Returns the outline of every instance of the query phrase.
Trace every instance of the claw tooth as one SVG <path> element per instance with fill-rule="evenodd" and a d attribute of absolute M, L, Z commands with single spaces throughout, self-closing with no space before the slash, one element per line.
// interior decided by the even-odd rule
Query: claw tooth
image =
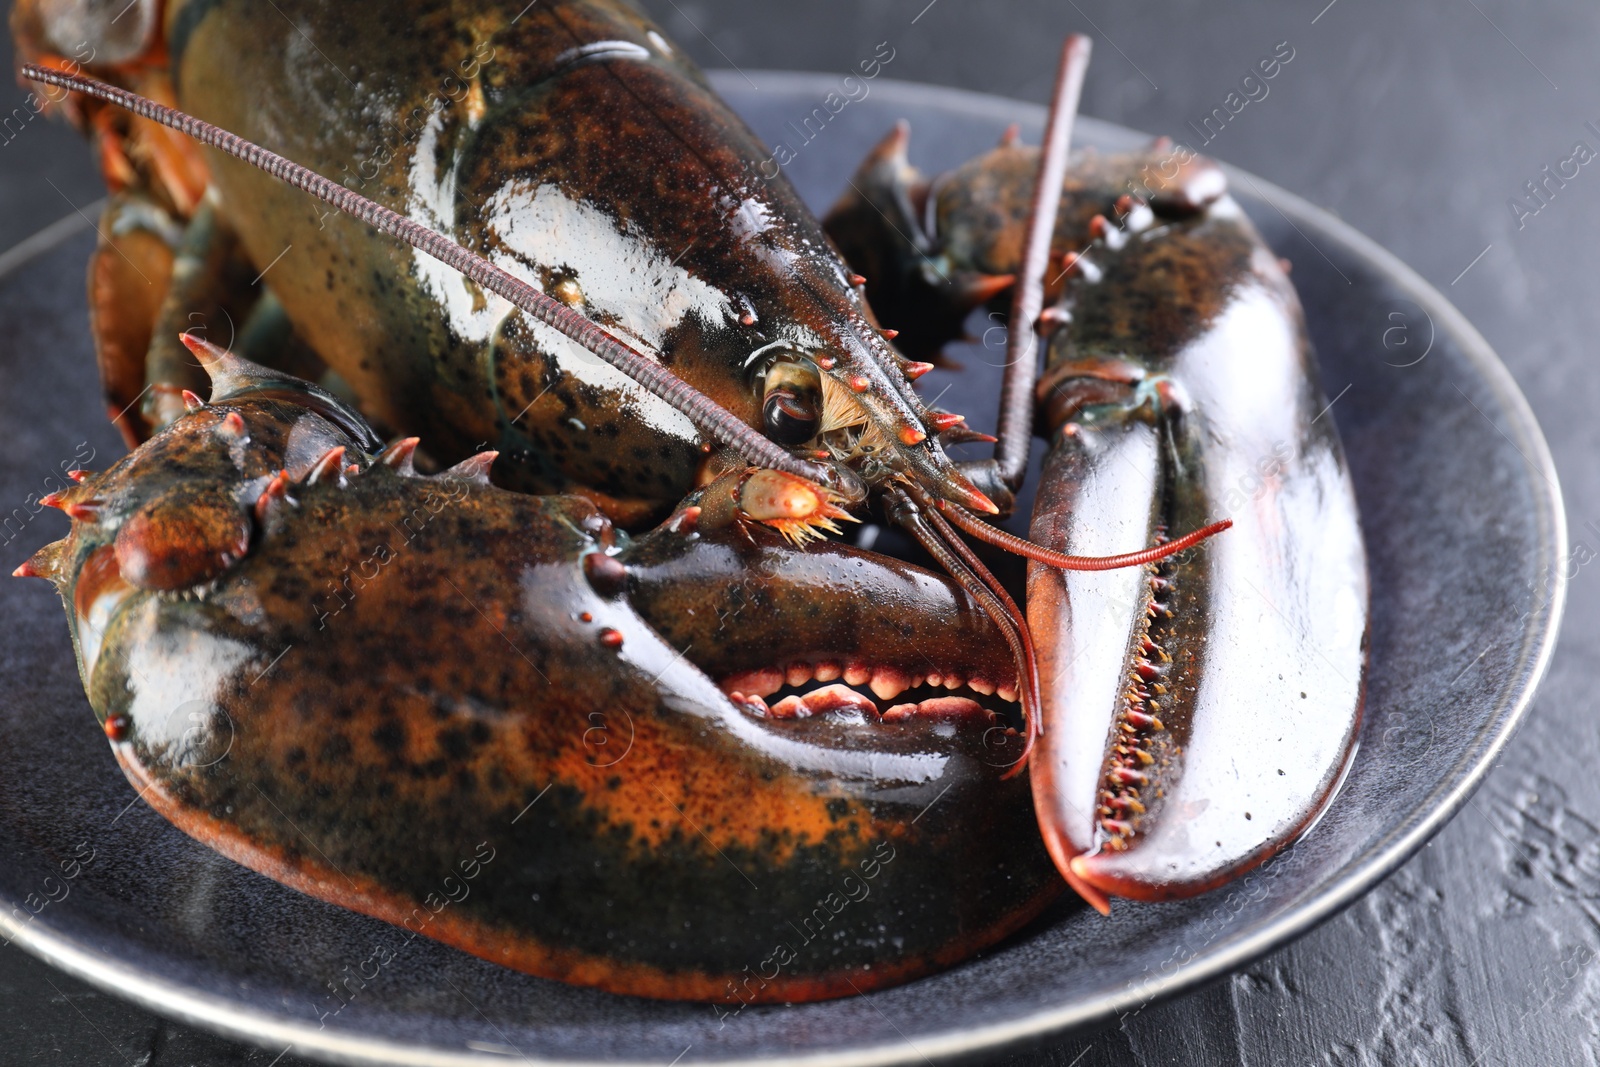
<path fill-rule="evenodd" d="M 800 698 L 811 714 L 821 714 L 853 709 L 859 710 L 875 718 L 878 716 L 878 707 L 873 701 L 844 685 L 834 684 L 819 689 Z"/>
<path fill-rule="evenodd" d="M 181 395 L 186 411 L 192 414 L 201 410 L 205 407 L 205 401 L 197 394 L 187 389 L 182 389 Z"/>
<path fill-rule="evenodd" d="M 930 415 L 927 421 L 936 431 L 942 433 L 964 422 L 966 417 L 960 414 L 945 412 L 937 412 Z"/>
<path fill-rule="evenodd" d="M 726 679 L 720 684 L 724 691 L 731 694 L 736 691 L 765 698 L 775 693 L 783 687 L 784 677 L 783 672 L 769 668 L 765 668 L 739 674 Z"/>
<path fill-rule="evenodd" d="M 94 472 L 84 469 L 75 469 L 67 472 L 68 477 L 77 483 L 82 483 L 87 478 L 91 476 Z"/>
<path fill-rule="evenodd" d="M 314 463 L 304 479 L 304 485 L 314 485 L 331 478 L 336 482 L 342 481 L 343 459 L 347 449 L 343 446 L 336 446 L 325 453 Z"/>
<path fill-rule="evenodd" d="M 55 582 L 62 574 L 62 557 L 66 549 L 67 541 L 63 539 L 49 544 L 40 549 L 32 556 L 12 572 L 14 577 L 39 577 Z"/>
<path fill-rule="evenodd" d="M 440 477 L 448 476 L 465 479 L 486 486 L 492 484 L 489 477 L 489 470 L 500 452 L 493 450 L 478 452 L 443 472 Z"/>
<path fill-rule="evenodd" d="M 943 676 L 943 684 L 946 689 L 952 690 L 962 688 L 966 681 L 958 674 L 952 673 L 948 673 Z"/>
<path fill-rule="evenodd" d="M 976 715 L 989 718 L 993 715 L 975 701 L 966 697 L 952 696 L 930 698 L 919 703 L 919 713 L 925 717 L 945 719 L 958 719 Z"/>
<path fill-rule="evenodd" d="M 905 674 L 893 668 L 880 668 L 874 671 L 868 683 L 870 690 L 882 700 L 891 700 L 907 689 L 909 680 Z"/>
<path fill-rule="evenodd" d="M 799 696 L 792 695 L 771 706 L 770 713 L 774 718 L 789 719 L 803 719 L 812 716 L 812 711 Z"/>
<path fill-rule="evenodd" d="M 223 418 L 214 431 L 220 436 L 235 439 L 242 439 L 246 437 L 246 428 L 242 416 L 236 411 L 230 411 Z"/>
<path fill-rule="evenodd" d="M 273 509 L 288 498 L 289 479 L 287 471 L 281 470 L 269 482 L 258 498 L 254 507 L 255 518 L 259 521 L 264 521 Z"/>
<path fill-rule="evenodd" d="M 995 684 L 987 679 L 980 677 L 973 677 L 967 681 L 968 687 L 981 694 L 986 695 L 993 695 L 996 690 Z"/>
<path fill-rule="evenodd" d="M 103 501 L 98 498 L 90 498 L 85 500 L 69 502 L 62 506 L 62 510 L 75 521 L 90 523 L 97 521 L 102 509 Z"/>
<path fill-rule="evenodd" d="M 844 667 L 843 678 L 846 683 L 853 686 L 865 685 L 872 677 L 872 670 L 867 666 L 857 663 L 853 663 Z"/>
<path fill-rule="evenodd" d="M 1109 774 L 1121 784 L 1130 785 L 1145 785 L 1148 781 L 1148 777 L 1141 771 L 1127 767 L 1116 767 Z"/>
<path fill-rule="evenodd" d="M 810 681 L 813 676 L 812 668 L 809 664 L 800 662 L 790 664 L 787 669 L 785 679 L 788 685 L 792 687 L 799 687 Z"/>
<path fill-rule="evenodd" d="M 735 690 L 727 694 L 731 702 L 741 706 L 755 713 L 765 716 L 770 716 L 771 712 L 765 701 L 759 696 L 752 694 L 748 694 Z"/>
<path fill-rule="evenodd" d="M 994 716 L 975 701 L 965 697 L 934 697 L 917 703 L 905 703 L 896 705 L 883 714 L 884 721 L 899 721 L 914 717 L 951 720 L 977 715 L 991 720 Z"/>
<path fill-rule="evenodd" d="M 1017 698 L 1017 690 L 1014 685 L 1001 685 L 996 688 L 996 692 L 1000 698 L 1009 702 L 1016 702 Z"/>
<path fill-rule="evenodd" d="M 43 506 L 55 508 L 65 511 L 66 507 L 62 492 L 52 492 L 40 498 L 38 502 Z"/>
<path fill-rule="evenodd" d="M 926 675 L 924 679 L 915 684 L 919 685 L 924 683 L 931 687 L 942 687 L 944 683 L 943 676 L 936 672 L 931 672 Z"/>
<path fill-rule="evenodd" d="M 404 476 L 414 476 L 414 454 L 420 441 L 419 437 L 407 437 L 396 441 L 383 450 L 375 461 L 387 466 Z"/>
<path fill-rule="evenodd" d="M 934 369 L 934 364 L 926 362 L 913 361 L 905 364 L 903 368 L 903 372 L 908 380 L 915 381 L 930 371 Z"/>
<path fill-rule="evenodd" d="M 842 677 L 842 669 L 839 664 L 831 661 L 824 661 L 817 664 L 814 671 L 814 676 L 817 681 L 824 682 L 834 682 Z"/>

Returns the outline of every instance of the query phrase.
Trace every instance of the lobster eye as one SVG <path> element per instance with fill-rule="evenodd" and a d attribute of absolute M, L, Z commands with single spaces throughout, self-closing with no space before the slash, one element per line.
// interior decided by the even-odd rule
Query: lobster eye
<path fill-rule="evenodd" d="M 818 419 L 815 411 L 782 388 L 768 391 L 764 406 L 763 416 L 766 434 L 774 440 L 784 445 L 797 445 L 805 442 L 815 435 Z"/>
<path fill-rule="evenodd" d="M 819 372 L 807 360 L 780 359 L 769 368 L 765 377 L 762 411 L 764 431 L 773 440 L 786 445 L 797 445 L 809 440 L 816 434 L 821 418 L 821 393 Z"/>

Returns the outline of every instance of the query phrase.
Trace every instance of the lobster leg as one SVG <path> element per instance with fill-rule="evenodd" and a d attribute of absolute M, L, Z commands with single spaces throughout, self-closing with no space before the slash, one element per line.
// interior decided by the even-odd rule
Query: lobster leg
<path fill-rule="evenodd" d="M 91 327 L 108 414 L 130 448 L 135 447 L 149 432 L 138 409 L 146 393 L 145 361 L 182 235 L 179 225 L 156 202 L 138 192 L 124 191 L 109 196 L 99 222 L 97 246 L 89 261 L 88 286 Z"/>
<path fill-rule="evenodd" d="M 253 271 L 244 259 L 237 238 L 219 209 L 214 195 L 203 196 L 184 230 L 144 358 L 144 383 L 148 388 L 140 407 L 141 418 L 150 431 L 158 430 L 184 414 L 183 390 L 204 391 L 209 383 L 204 371 L 178 339 L 186 330 L 204 336 L 228 348 L 260 291 L 252 282 Z"/>
<path fill-rule="evenodd" d="M 285 329 L 272 329 L 272 314 L 256 315 L 274 305 L 251 279 L 254 272 L 243 257 L 236 238 L 210 195 L 202 198 L 192 218 L 181 224 L 147 195 L 125 191 L 110 197 L 99 228 L 101 239 L 89 267 L 92 325 L 109 412 L 131 448 L 185 413 L 184 391 L 205 391 L 208 381 L 204 372 L 178 338 L 185 330 L 209 337 L 225 347 L 271 351 L 274 364 L 305 377 L 318 377 L 322 367 Z"/>

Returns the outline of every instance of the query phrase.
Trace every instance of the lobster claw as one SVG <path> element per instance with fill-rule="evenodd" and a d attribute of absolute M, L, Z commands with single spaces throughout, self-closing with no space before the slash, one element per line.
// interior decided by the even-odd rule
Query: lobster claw
<path fill-rule="evenodd" d="M 1045 730 L 1030 763 L 1037 813 L 1047 846 L 1064 876 L 1102 911 L 1108 894 L 1154 901 L 1204 892 L 1258 864 L 1305 832 L 1335 790 L 1352 754 L 1363 699 L 1368 611 L 1364 553 L 1351 481 L 1314 373 L 1299 306 L 1281 268 L 1229 200 L 1202 216 L 1101 251 L 1068 291 L 1071 324 L 1052 339 L 1049 368 L 1040 389 L 1047 420 L 1055 429 L 1031 529 L 1038 543 L 1078 554 L 1110 553 L 1176 536 L 1220 518 L 1233 518 L 1233 529 L 1159 563 L 1132 570 L 1074 573 L 1031 565 L 1027 611 L 1039 656 Z M 1152 309 L 1148 316 L 1115 315 L 1113 303 Z M 1194 281 L 1180 296 L 1170 279 Z"/>
<path fill-rule="evenodd" d="M 371 428 L 327 393 L 190 339 L 215 392 L 109 469 L 59 494 L 73 530 L 18 571 L 53 580 L 63 597 L 86 689 L 121 767 L 147 803 L 187 834 L 290 887 L 524 971 L 626 994 L 745 1003 L 840 997 L 921 975 L 989 945 L 1033 918 L 1061 887 L 1032 826 L 1025 780 L 1007 774 L 1024 742 L 991 704 L 1015 699 L 1016 677 L 1004 637 L 961 590 L 937 575 L 829 541 L 800 548 L 758 522 L 716 522 L 715 481 L 657 530 L 629 538 L 578 496 L 531 497 L 490 486 L 479 458 L 428 478 L 413 468 L 414 438 L 377 453 Z"/>

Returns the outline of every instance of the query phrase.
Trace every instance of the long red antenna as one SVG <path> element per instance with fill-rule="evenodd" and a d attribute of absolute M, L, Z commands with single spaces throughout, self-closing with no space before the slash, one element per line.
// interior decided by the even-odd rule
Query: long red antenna
<path fill-rule="evenodd" d="M 1065 570 L 1080 571 L 1102 571 L 1142 565 L 1166 558 L 1231 527 L 1234 522 L 1230 519 L 1221 520 L 1154 547 L 1118 555 L 1104 556 L 1082 556 L 1065 554 L 1041 546 L 983 522 L 958 508 L 947 507 L 943 501 L 933 501 L 935 505 L 958 526 L 974 537 L 1016 554 Z"/>

